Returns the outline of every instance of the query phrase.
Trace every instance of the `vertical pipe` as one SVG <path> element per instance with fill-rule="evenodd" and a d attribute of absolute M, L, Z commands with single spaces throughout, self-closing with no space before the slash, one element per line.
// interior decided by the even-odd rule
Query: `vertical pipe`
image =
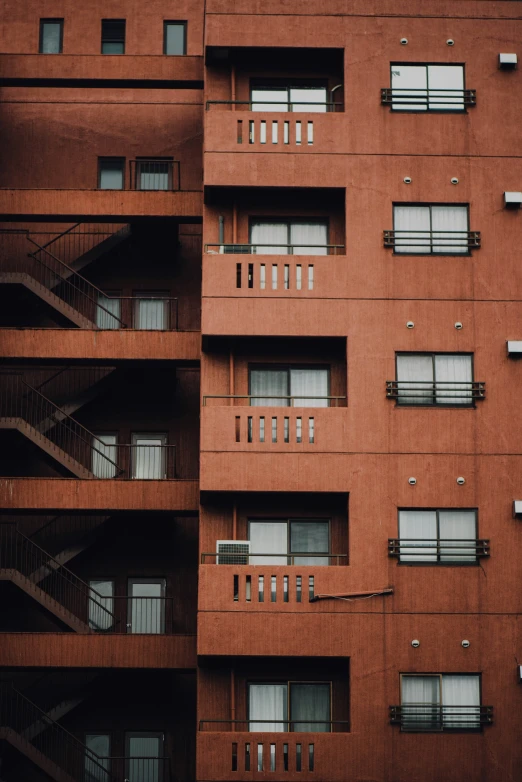
<path fill-rule="evenodd" d="M 223 215 L 219 215 L 218 220 L 218 237 L 219 243 L 220 245 L 224 244 L 224 217 Z"/>
<path fill-rule="evenodd" d="M 232 350 L 230 350 L 229 357 L 229 396 L 233 397 L 235 393 L 235 376 L 234 355 Z M 230 405 L 233 406 L 234 404 L 234 399 L 230 397 Z"/>
<path fill-rule="evenodd" d="M 237 245 L 237 204 L 234 200 L 233 206 L 232 221 L 232 243 Z"/>
<path fill-rule="evenodd" d="M 235 722 L 236 716 L 236 706 L 235 683 L 235 673 L 234 668 L 230 668 L 230 719 Z M 231 730 L 234 731 L 235 730 L 235 726 L 232 722 L 231 726 Z"/>
<path fill-rule="evenodd" d="M 232 539 L 235 540 L 237 539 L 237 505 L 234 501 L 233 505 L 232 516 Z"/>
<path fill-rule="evenodd" d="M 231 64 L 231 91 L 232 111 L 235 111 L 236 107 L 235 105 L 236 97 L 236 71 L 235 64 Z"/>

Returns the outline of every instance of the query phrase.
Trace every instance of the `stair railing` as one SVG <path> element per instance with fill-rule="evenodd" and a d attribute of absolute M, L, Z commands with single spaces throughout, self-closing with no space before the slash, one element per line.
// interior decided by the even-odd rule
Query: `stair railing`
<path fill-rule="evenodd" d="M 62 514 L 52 518 L 28 536 L 34 542 L 45 550 L 50 552 L 53 556 L 81 541 L 102 526 L 109 516 L 105 515 L 84 515 Z"/>
<path fill-rule="evenodd" d="M 69 266 L 87 253 L 106 240 L 116 235 L 127 236 L 130 228 L 129 224 L 116 223 L 86 223 L 78 222 L 60 234 L 41 246 L 41 250 L 50 249 L 54 255 L 61 259 L 61 261 Z M 39 249 L 36 254 L 40 253 Z"/>

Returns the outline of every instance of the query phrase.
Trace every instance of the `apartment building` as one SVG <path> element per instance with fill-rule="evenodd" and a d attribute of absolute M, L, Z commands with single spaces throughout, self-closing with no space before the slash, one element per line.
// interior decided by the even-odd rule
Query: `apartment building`
<path fill-rule="evenodd" d="M 519 151 L 522 2 L 505 0 L 326 0 L 321 4 L 300 0 L 215 0 L 76 2 L 69 0 L 4 1 L 0 34 L 0 777 L 3 782 L 370 782 L 512 782 L 522 777 L 522 651 L 520 575 L 522 552 L 522 458 L 517 398 L 522 375 L 522 273 L 518 248 L 522 216 L 522 168 Z"/>

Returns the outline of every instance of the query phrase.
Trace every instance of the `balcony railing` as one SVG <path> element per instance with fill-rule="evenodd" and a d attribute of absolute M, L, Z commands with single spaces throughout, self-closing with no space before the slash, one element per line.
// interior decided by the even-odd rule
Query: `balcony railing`
<path fill-rule="evenodd" d="M 451 405 L 470 406 L 477 400 L 484 400 L 486 392 L 485 382 L 473 381 L 468 382 L 450 381 L 405 381 L 394 380 L 386 382 L 386 398 L 396 399 L 399 404 L 415 406 Z"/>
<path fill-rule="evenodd" d="M 472 107 L 476 105 L 476 90 L 468 89 L 461 90 L 455 89 L 385 88 L 381 88 L 381 104 L 390 105 L 393 109 L 409 111 L 416 110 L 425 111 L 464 111 L 465 107 Z"/>
<path fill-rule="evenodd" d="M 301 100 L 299 101 L 283 101 L 273 100 L 261 101 L 257 100 L 253 101 L 223 100 L 208 100 L 206 103 L 206 110 L 208 111 L 215 107 L 234 111 L 238 107 L 244 111 L 275 111 L 274 106 L 277 106 L 277 111 L 286 112 L 308 112 L 319 113 L 344 112 L 344 103 L 340 102 L 332 101 L 310 102 Z"/>
<path fill-rule="evenodd" d="M 248 254 L 271 255 L 343 255 L 345 251 L 345 245 L 325 244 L 321 245 L 285 244 L 273 244 L 265 243 L 254 244 L 236 243 L 234 244 L 214 243 L 205 244 L 205 253 L 210 254 L 238 254 L 243 255 Z"/>
<path fill-rule="evenodd" d="M 246 395 L 203 395 L 203 406 L 212 406 L 212 404 L 207 404 L 209 400 L 247 400 L 246 405 L 252 407 L 252 400 L 263 400 L 263 406 L 270 407 L 338 407 L 345 406 L 346 396 L 291 396 L 253 395 L 250 394 Z"/>
<path fill-rule="evenodd" d="M 89 627 L 96 632 L 122 634 L 172 635 L 175 631 L 174 608 L 174 600 L 170 597 L 151 597 L 121 596 L 103 597 L 96 592 L 96 603 L 89 602 Z M 106 609 L 106 613 L 100 612 L 97 607 L 100 603 Z"/>
<path fill-rule="evenodd" d="M 315 560 L 310 565 L 322 564 L 319 560 L 328 560 L 327 565 L 342 565 L 346 564 L 347 558 L 347 554 L 311 553 L 307 552 L 287 554 L 261 553 L 233 554 L 223 554 L 212 552 L 205 552 L 201 554 L 201 564 L 217 564 L 218 558 L 222 560 L 219 564 L 242 565 L 264 565 L 264 562 L 259 562 L 260 559 L 269 557 L 272 560 L 278 560 L 270 564 L 281 565 L 303 565 L 308 566 L 308 564 L 298 560 L 307 559 Z M 230 556 L 230 562 L 226 559 Z M 237 561 L 232 561 L 234 557 Z"/>
<path fill-rule="evenodd" d="M 422 703 L 424 704 L 403 704 L 389 707 L 390 723 L 400 725 L 402 731 L 423 732 L 436 732 L 448 730 L 463 731 L 478 731 L 484 726 L 493 724 L 493 706 L 468 706 L 464 705 L 450 706 Z"/>
<path fill-rule="evenodd" d="M 180 190 L 180 162 L 173 160 L 149 159 L 129 160 L 129 166 L 130 176 L 129 181 L 131 190 L 154 191 L 176 191 Z"/>
<path fill-rule="evenodd" d="M 412 563 L 475 564 L 479 557 L 486 557 L 490 556 L 489 540 L 483 539 L 451 539 L 447 540 L 439 539 L 410 539 L 405 538 L 395 539 L 388 540 L 388 554 L 392 557 L 398 557 L 401 563 Z"/>
<path fill-rule="evenodd" d="M 159 480 L 174 480 L 177 476 L 176 453 L 176 445 L 146 445 L 126 444 L 108 445 L 98 442 L 96 446 L 92 448 L 92 471 L 95 478 L 104 479 Z"/>
<path fill-rule="evenodd" d="M 125 324 L 130 324 L 130 328 L 138 330 L 156 331 L 178 331 L 178 301 L 177 297 L 140 295 L 130 296 L 115 296 L 99 293 L 96 305 L 96 327 L 100 330 L 110 330 L 129 327 Z"/>
<path fill-rule="evenodd" d="M 81 773 L 74 779 L 80 782 L 172 782 L 173 778 L 171 774 L 171 760 L 170 756 L 152 757 L 123 756 L 119 757 L 102 757 L 87 749 L 85 756 L 84 767 Z"/>
<path fill-rule="evenodd" d="M 401 230 L 384 230 L 384 247 L 393 249 L 396 253 L 405 254 L 461 255 L 468 254 L 470 250 L 481 248 L 481 236 L 479 231 L 453 231 Z"/>
<path fill-rule="evenodd" d="M 256 719 L 252 720 L 212 719 L 199 721 L 199 731 L 223 731 L 267 733 L 294 732 L 312 733 L 345 732 L 349 730 L 349 720 L 334 720 L 330 721 L 320 720 L 269 720 Z M 262 728 L 256 727 L 263 724 Z"/>

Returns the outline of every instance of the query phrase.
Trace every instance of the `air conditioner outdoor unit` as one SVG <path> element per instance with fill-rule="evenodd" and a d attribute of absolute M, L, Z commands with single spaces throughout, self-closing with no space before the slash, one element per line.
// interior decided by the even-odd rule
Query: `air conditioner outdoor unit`
<path fill-rule="evenodd" d="M 518 668 L 518 674 L 519 682 L 522 682 L 522 665 L 519 665 Z"/>
<path fill-rule="evenodd" d="M 522 192 L 509 191 L 511 192 L 504 192 L 504 203 L 506 208 L 517 209 L 521 207 L 522 203 Z"/>
<path fill-rule="evenodd" d="M 250 541 L 224 540 L 218 540 L 216 549 L 217 555 L 216 561 L 218 565 L 249 565 Z"/>
<path fill-rule="evenodd" d="M 514 70 L 517 66 L 517 53 L 499 53 L 499 68 L 507 70 Z"/>
<path fill-rule="evenodd" d="M 522 518 L 522 501 L 520 500 L 514 500 L 513 503 L 513 517 L 516 518 Z"/>

